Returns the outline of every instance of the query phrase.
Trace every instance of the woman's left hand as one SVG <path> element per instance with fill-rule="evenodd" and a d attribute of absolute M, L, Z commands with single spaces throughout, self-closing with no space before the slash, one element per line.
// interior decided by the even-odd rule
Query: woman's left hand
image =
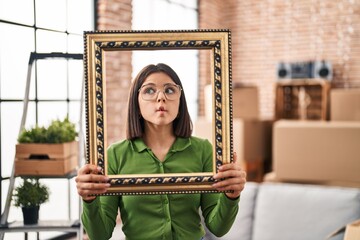
<path fill-rule="evenodd" d="M 213 187 L 217 189 L 219 191 L 227 191 L 229 190 L 233 192 L 227 192 L 225 193 L 228 198 L 234 199 L 240 196 L 241 191 L 243 190 L 246 182 L 246 173 L 245 171 L 241 169 L 240 163 L 237 160 L 237 156 L 235 152 L 234 154 L 234 161 L 231 163 L 220 166 L 218 170 L 218 173 L 214 175 L 214 179 L 217 180 L 224 179 L 214 184 L 213 183 Z"/>

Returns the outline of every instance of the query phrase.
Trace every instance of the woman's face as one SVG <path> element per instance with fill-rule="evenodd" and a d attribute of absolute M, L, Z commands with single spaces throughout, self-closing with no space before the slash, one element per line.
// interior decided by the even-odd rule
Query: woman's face
<path fill-rule="evenodd" d="M 166 74 L 162 72 L 158 72 L 150 75 L 146 78 L 139 91 L 138 100 L 139 102 L 140 112 L 145 121 L 145 124 L 151 124 L 157 126 L 172 126 L 172 123 L 178 114 L 180 101 L 181 92 L 181 88 L 173 82 L 173 80 Z"/>

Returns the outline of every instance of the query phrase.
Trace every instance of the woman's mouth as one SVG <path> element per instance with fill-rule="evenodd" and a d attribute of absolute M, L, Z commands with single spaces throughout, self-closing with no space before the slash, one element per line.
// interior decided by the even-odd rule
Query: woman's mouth
<path fill-rule="evenodd" d="M 162 106 L 158 108 L 157 111 L 158 112 L 165 112 L 166 111 L 164 107 L 163 108 Z"/>

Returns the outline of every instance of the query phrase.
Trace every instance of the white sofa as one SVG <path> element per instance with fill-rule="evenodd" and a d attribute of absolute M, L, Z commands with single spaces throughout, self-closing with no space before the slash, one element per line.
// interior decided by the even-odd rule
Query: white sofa
<path fill-rule="evenodd" d="M 327 186 L 280 183 L 261 183 L 247 182 L 244 190 L 241 195 L 240 206 L 239 212 L 231 230 L 225 236 L 218 238 L 207 231 L 207 233 L 203 240 L 323 240 L 334 231 L 357 219 L 360 219 L 360 189 L 354 188 L 333 187 Z M 117 224 L 112 239 L 126 239 L 121 230 L 121 224 Z M 328 240 L 342 240 L 344 236 L 343 233 Z"/>
<path fill-rule="evenodd" d="M 327 236 L 336 230 L 353 221 L 360 218 L 360 189 L 354 188 L 335 187 L 314 185 L 289 184 L 285 183 L 264 183 L 260 184 L 248 182 L 241 196 L 239 213 L 231 230 L 225 236 L 218 238 L 208 232 L 205 237 L 206 240 L 305 240 L 315 240 L 326 239 Z M 329 240 L 338 240 L 343 239 L 343 233 L 334 237 Z"/>

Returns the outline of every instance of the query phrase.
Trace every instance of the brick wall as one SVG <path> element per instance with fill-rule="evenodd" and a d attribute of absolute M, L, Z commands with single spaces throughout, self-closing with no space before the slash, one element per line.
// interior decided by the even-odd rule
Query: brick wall
<path fill-rule="evenodd" d="M 330 0 L 260 0 L 252 1 L 230 0 L 198 0 L 199 14 L 199 28 L 205 29 L 228 28 L 232 33 L 232 58 L 233 82 L 254 85 L 258 86 L 260 93 L 260 111 L 262 117 L 274 117 L 274 85 L 276 81 L 276 66 L 279 61 L 303 61 L 313 59 L 326 59 L 332 61 L 334 74 L 333 87 L 360 87 L 360 18 L 360 0 L 340 0 L 336 1 Z M 124 129 L 128 92 L 131 79 L 131 53 L 121 52 L 106 55 L 107 103 L 108 127 L 109 143 L 125 137 Z M 131 30 L 132 7 L 131 0 L 98 0 L 98 30 Z M 200 50 L 200 90 L 209 82 L 209 52 Z M 203 91 L 199 92 L 199 115 L 204 115 L 204 98 Z"/>
<path fill-rule="evenodd" d="M 258 86 L 260 93 L 260 112 L 263 117 L 272 117 L 274 113 L 274 85 L 276 81 L 276 66 L 279 61 L 304 61 L 318 59 L 325 59 L 332 62 L 334 74 L 333 87 L 360 87 L 360 57 L 358 53 L 360 49 L 360 16 L 360 0 L 349 1 L 345 0 L 334 1 L 330 0 L 296 0 L 289 1 L 277 0 L 265 1 L 261 0 L 253 1 L 229 0 L 222 1 L 218 0 L 211 1 L 199 0 L 199 27 L 204 28 L 229 28 L 232 32 L 232 56 L 233 82 L 254 85 Z M 200 74 L 204 74 L 204 69 L 208 66 L 202 58 Z"/>
<path fill-rule="evenodd" d="M 105 54 L 106 84 L 106 98 L 107 110 L 106 108 L 108 135 L 108 144 L 125 138 L 125 122 L 127 111 L 127 107 L 128 91 L 131 81 L 132 66 L 131 63 L 131 51 L 123 51 L 119 52 L 108 52 Z M 131 0 L 98 0 L 98 22 L 97 30 L 131 30 L 132 12 L 132 7 Z"/>
<path fill-rule="evenodd" d="M 221 8 L 222 10 L 223 0 L 214 0 L 212 1 L 198 1 L 199 5 L 198 4 L 199 12 L 198 10 L 199 28 L 202 29 L 211 29 L 228 28 L 223 21 L 222 13 Z M 209 51 L 200 51 L 199 54 L 199 97 L 198 116 L 205 116 L 204 96 L 204 92 L 203 90 L 205 85 L 210 84 L 210 55 Z"/>

